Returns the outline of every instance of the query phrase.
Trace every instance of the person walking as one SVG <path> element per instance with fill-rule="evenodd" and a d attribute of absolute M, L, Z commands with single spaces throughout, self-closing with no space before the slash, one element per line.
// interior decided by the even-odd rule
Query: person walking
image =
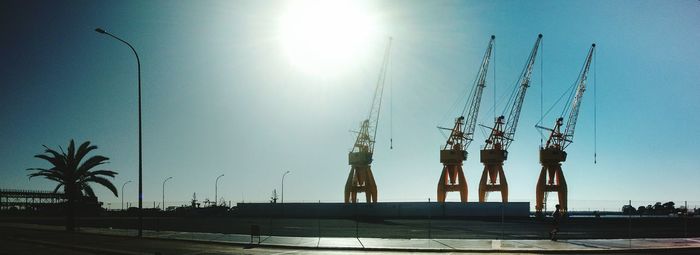
<path fill-rule="evenodd" d="M 549 236 L 552 241 L 557 241 L 557 235 L 559 231 L 559 226 L 561 219 L 563 216 L 563 214 L 560 208 L 560 207 L 559 203 L 555 206 L 556 210 L 552 213 L 553 223 L 553 227 L 551 231 L 549 232 Z"/>

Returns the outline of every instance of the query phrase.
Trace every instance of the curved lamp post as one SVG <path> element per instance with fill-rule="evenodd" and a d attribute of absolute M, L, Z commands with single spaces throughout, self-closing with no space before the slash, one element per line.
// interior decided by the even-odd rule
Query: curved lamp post
<path fill-rule="evenodd" d="M 163 182 L 162 199 L 162 204 L 163 212 L 165 212 L 165 183 L 169 180 L 173 178 L 174 177 L 170 177 L 166 178 Z"/>
<path fill-rule="evenodd" d="M 140 60 L 138 55 L 136 51 L 133 46 L 124 40 L 108 32 L 101 28 L 96 28 L 95 31 L 99 33 L 107 35 L 127 45 L 133 52 L 135 56 L 137 61 L 138 81 L 138 142 L 139 164 L 139 194 L 138 227 L 138 236 L 141 237 L 143 230 L 143 221 L 142 208 L 143 196 L 142 173 L 142 137 L 141 96 L 141 83 Z"/>
<path fill-rule="evenodd" d="M 125 185 L 133 181 L 130 180 L 126 182 L 122 185 L 121 193 L 122 191 L 121 195 L 122 193 L 121 209 L 123 212 L 124 208 L 124 189 Z"/>
<path fill-rule="evenodd" d="M 282 178 L 282 190 L 281 203 L 284 204 L 284 180 L 286 175 L 290 173 L 290 171 L 286 171 L 283 175 Z"/>
<path fill-rule="evenodd" d="M 218 193 L 218 184 L 219 178 L 223 177 L 225 175 L 223 174 L 219 175 L 216 179 L 215 184 L 215 192 L 214 205 L 216 206 L 218 203 L 218 197 L 217 199 Z"/>

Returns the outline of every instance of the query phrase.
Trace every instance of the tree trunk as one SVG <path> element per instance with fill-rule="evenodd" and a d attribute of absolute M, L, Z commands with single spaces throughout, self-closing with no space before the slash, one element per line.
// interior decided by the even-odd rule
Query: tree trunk
<path fill-rule="evenodd" d="M 74 189 L 70 188 L 66 189 L 65 188 L 67 199 L 66 223 L 66 230 L 72 232 L 75 230 L 75 194 Z"/>
<path fill-rule="evenodd" d="M 68 206 L 66 214 L 66 230 L 69 231 L 73 232 L 75 228 L 75 219 L 74 212 L 75 214 L 74 206 L 74 202 L 72 198 L 69 198 L 67 204 Z"/>

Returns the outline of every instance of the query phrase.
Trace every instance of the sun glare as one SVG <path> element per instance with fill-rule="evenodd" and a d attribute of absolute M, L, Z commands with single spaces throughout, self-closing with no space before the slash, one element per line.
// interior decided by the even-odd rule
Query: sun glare
<path fill-rule="evenodd" d="M 362 1 L 353 1 L 312 0 L 308 1 L 291 1 L 280 21 L 280 33 L 283 50 L 291 64 L 305 72 L 318 74 L 339 71 L 357 60 L 357 55 L 367 50 L 369 43 L 375 32 L 376 28 L 375 22 L 367 9 L 361 6 Z"/>

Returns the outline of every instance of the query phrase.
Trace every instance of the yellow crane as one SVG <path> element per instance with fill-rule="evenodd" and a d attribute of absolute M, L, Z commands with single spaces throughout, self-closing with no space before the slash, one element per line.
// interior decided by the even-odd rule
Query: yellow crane
<path fill-rule="evenodd" d="M 460 195 L 461 202 L 467 202 L 467 198 L 468 192 L 466 178 L 463 172 L 462 166 L 468 155 L 466 150 L 473 139 L 475 126 L 477 121 L 483 91 L 485 87 L 488 68 L 490 61 L 492 50 L 496 37 L 492 35 L 485 53 L 473 88 L 464 107 L 460 116 L 456 119 L 453 129 L 438 127 L 438 128 L 451 131 L 450 135 L 447 140 L 445 145 L 440 152 L 440 161 L 443 165 L 442 173 L 438 182 L 437 191 L 437 196 L 438 202 L 445 202 L 447 192 L 458 191 Z M 466 123 L 464 116 L 467 113 Z"/>
<path fill-rule="evenodd" d="M 365 193 L 367 203 L 376 203 L 378 196 L 376 183 L 372 173 L 371 166 L 373 159 L 373 155 L 379 115 L 381 108 L 383 91 L 389 59 L 392 38 L 389 38 L 384 55 L 384 58 L 381 67 L 379 77 L 375 89 L 368 117 L 360 123 L 360 129 L 357 133 L 357 137 L 353 147 L 348 156 L 351 168 L 346 182 L 344 199 L 346 203 L 357 203 L 357 193 Z"/>
<path fill-rule="evenodd" d="M 491 130 L 490 134 L 483 149 L 480 152 L 480 159 L 484 166 L 479 186 L 479 202 L 485 202 L 487 193 L 490 192 L 500 192 L 504 203 L 508 202 L 508 186 L 503 167 L 503 163 L 507 158 L 509 145 L 513 141 L 523 103 L 527 89 L 529 86 L 532 70 L 540 43 L 543 34 L 539 34 L 531 53 L 518 81 L 516 84 L 517 88 L 511 96 L 512 103 L 505 111 L 510 112 L 507 118 L 503 115 L 497 117 L 493 127 L 482 126 Z"/>
<path fill-rule="evenodd" d="M 568 190 L 561 166 L 561 162 L 565 162 L 567 155 L 565 150 L 573 141 L 574 132 L 583 95 L 586 89 L 587 76 L 594 53 L 596 44 L 592 44 L 589 50 L 585 61 L 578 78 L 574 84 L 577 84 L 575 96 L 569 99 L 570 107 L 565 109 L 561 116 L 564 116 L 567 109 L 569 110 L 568 118 L 563 133 L 561 129 L 564 124 L 564 117 L 558 117 L 555 122 L 554 128 L 549 128 L 537 125 L 535 127 L 551 132 L 545 146 L 540 148 L 539 156 L 542 167 L 537 183 L 536 190 L 536 214 L 541 216 L 545 201 L 545 194 L 549 192 L 557 192 L 560 207 L 563 212 L 568 211 Z"/>

